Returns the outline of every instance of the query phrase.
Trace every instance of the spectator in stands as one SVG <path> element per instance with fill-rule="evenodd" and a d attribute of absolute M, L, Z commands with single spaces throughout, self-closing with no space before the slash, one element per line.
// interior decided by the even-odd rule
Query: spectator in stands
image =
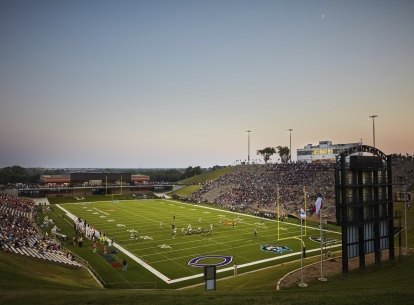
<path fill-rule="evenodd" d="M 60 250 L 60 243 L 52 238 L 48 238 L 46 235 L 42 237 L 32 224 L 32 214 L 39 212 L 39 209 L 35 209 L 33 201 L 4 194 L 0 194 L 0 245 L 3 250 L 34 257 L 51 260 L 57 262 L 68 263 L 67 259 L 64 254 Z"/>
<path fill-rule="evenodd" d="M 318 192 L 324 193 L 326 211 L 328 215 L 333 218 L 335 214 L 334 197 L 334 168 L 332 164 L 304 163 L 288 163 L 290 164 L 258 165 L 240 166 L 230 173 L 225 175 L 214 181 L 210 181 L 206 183 L 196 192 L 191 195 L 190 200 L 197 203 L 206 202 L 212 202 L 226 207 L 230 210 L 251 213 L 258 216 L 268 218 L 276 218 L 276 208 L 277 186 L 279 186 L 279 197 L 281 204 L 281 214 L 286 214 L 297 215 L 297 211 L 303 206 L 305 195 L 309 204 L 314 201 Z M 304 195 L 304 186 L 306 191 Z"/>

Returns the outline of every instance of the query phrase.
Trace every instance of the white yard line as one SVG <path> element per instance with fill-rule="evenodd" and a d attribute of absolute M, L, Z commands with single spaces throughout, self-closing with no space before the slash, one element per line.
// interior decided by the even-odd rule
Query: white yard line
<path fill-rule="evenodd" d="M 264 218 L 257 216 L 246 214 L 236 212 L 228 211 L 211 207 L 209 207 L 201 206 L 197 205 L 198 208 L 211 209 L 209 210 L 219 211 L 225 213 L 230 213 L 238 215 L 245 217 L 249 217 L 257 219 L 263 220 Z M 169 201 L 179 203 L 177 204 L 189 205 L 194 207 L 196 205 L 194 204 L 185 203 L 173 200 L 169 200 Z M 282 222 L 280 223 L 299 227 L 302 225 L 299 224 L 295 224 L 286 222 Z M 341 233 L 336 231 L 328 230 L 324 229 L 323 231 L 337 234 L 341 235 Z M 311 229 L 318 230 L 319 232 L 319 228 L 312 227 L 306 226 L 306 228 Z M 277 220 L 269 219 L 265 219 L 266 221 L 277 222 L 279 222 Z"/>
<path fill-rule="evenodd" d="M 64 208 L 59 205 L 61 204 L 55 204 L 55 206 L 56 206 L 66 213 L 66 216 L 73 220 L 74 222 L 77 218 L 77 217 Z"/>
<path fill-rule="evenodd" d="M 103 211 L 97 208 L 92 208 L 98 212 L 101 212 L 99 213 L 103 214 L 107 216 L 110 216 L 110 214 Z"/>
<path fill-rule="evenodd" d="M 169 278 L 145 262 L 140 259 L 129 251 L 124 248 L 116 243 L 114 243 L 114 246 L 119 250 L 136 262 L 162 280 L 166 283 L 169 284 L 172 282 Z"/>

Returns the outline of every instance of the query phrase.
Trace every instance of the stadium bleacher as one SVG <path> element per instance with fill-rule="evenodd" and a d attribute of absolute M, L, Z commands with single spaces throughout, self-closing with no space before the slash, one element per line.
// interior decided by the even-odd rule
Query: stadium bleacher
<path fill-rule="evenodd" d="M 32 201 L 15 197 L 9 195 L 1 194 L 0 197 L 0 248 L 4 251 L 47 261 L 74 268 L 82 267 L 79 263 L 73 260 L 73 255 L 69 253 L 65 253 L 61 251 L 59 242 L 51 238 L 41 236 L 33 226 L 31 222 L 32 214 L 35 213 L 34 204 Z"/>
<path fill-rule="evenodd" d="M 277 185 L 279 188 L 279 196 L 281 203 L 281 212 L 290 215 L 298 215 L 304 200 L 304 186 L 306 191 L 306 196 L 308 203 L 308 214 L 313 214 L 312 205 L 315 201 L 318 193 L 323 193 L 325 211 L 329 219 L 335 217 L 334 176 L 334 169 L 333 164 L 322 164 L 290 163 L 288 164 L 275 164 L 239 166 L 233 171 L 225 175 L 214 181 L 209 181 L 203 185 L 200 189 L 191 195 L 190 200 L 194 202 L 211 202 L 225 207 L 231 210 L 236 211 L 249 213 L 257 215 L 262 214 L 269 218 L 275 218 L 276 207 Z"/>

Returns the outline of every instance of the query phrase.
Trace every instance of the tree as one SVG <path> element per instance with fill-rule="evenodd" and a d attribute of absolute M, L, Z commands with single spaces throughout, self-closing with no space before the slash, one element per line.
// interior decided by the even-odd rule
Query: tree
<path fill-rule="evenodd" d="M 277 151 L 281 159 L 281 162 L 284 163 L 288 163 L 290 155 L 290 151 L 288 147 L 286 146 L 277 146 Z"/>
<path fill-rule="evenodd" d="M 134 173 L 139 172 L 137 173 L 144 174 L 150 176 L 150 180 L 152 181 L 161 182 L 176 182 L 182 179 L 183 179 L 183 171 L 180 169 L 138 169 L 133 171 Z"/>
<path fill-rule="evenodd" d="M 276 149 L 273 147 L 266 147 L 266 148 L 259 150 L 257 150 L 257 155 L 261 155 L 266 163 L 267 163 L 272 155 L 276 153 Z"/>
<path fill-rule="evenodd" d="M 14 165 L 16 166 L 6 167 L 0 170 L 0 184 L 15 183 L 25 183 L 30 182 L 30 177 L 27 170 L 24 168 L 20 166 Z"/>
<path fill-rule="evenodd" d="M 200 166 L 197 166 L 193 168 L 194 167 L 190 166 L 185 170 L 184 177 L 185 178 L 189 178 L 198 175 L 202 173 Z"/>

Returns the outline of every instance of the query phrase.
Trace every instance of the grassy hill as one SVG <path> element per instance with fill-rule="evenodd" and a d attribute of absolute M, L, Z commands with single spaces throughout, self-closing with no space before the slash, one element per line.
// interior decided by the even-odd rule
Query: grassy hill
<path fill-rule="evenodd" d="M 215 180 L 221 176 L 226 174 L 235 169 L 229 166 L 224 168 L 218 169 L 201 174 L 196 176 L 179 181 L 179 185 L 180 184 L 186 185 L 184 187 L 176 191 L 168 193 L 171 197 L 173 194 L 177 195 L 181 197 L 189 197 L 193 193 L 201 188 L 201 184 L 206 182 Z"/>
<path fill-rule="evenodd" d="M 215 180 L 221 176 L 234 170 L 234 167 L 228 166 L 227 167 L 219 169 L 213 170 L 215 171 L 210 171 L 196 176 L 179 181 L 179 184 L 185 184 L 187 185 L 205 183 L 203 182 Z"/>
<path fill-rule="evenodd" d="M 0 304 L 34 304 L 38 301 L 48 304 L 55 298 L 61 298 L 60 292 L 53 297 L 49 296 L 49 292 L 60 291 L 66 291 L 67 298 L 74 294 L 74 292 L 89 291 L 91 290 L 98 291 L 102 290 L 86 269 L 71 269 L 39 260 L 12 254 L 0 251 L 0 268 L 1 272 L 0 281 Z"/>
<path fill-rule="evenodd" d="M 280 291 L 275 290 L 276 280 L 292 266 L 272 267 L 262 271 L 238 276 L 217 282 L 217 291 L 204 291 L 204 286 L 197 286 L 187 290 L 172 291 L 130 290 L 101 290 L 89 280 L 86 274 L 77 272 L 54 265 L 42 264 L 33 264 L 33 260 L 24 258 L 12 256 L 8 254 L 0 253 L 0 267 L 2 271 L 0 294 L 0 303 L 5 304 L 44 304 L 121 304 L 180 304 L 184 305 L 211 304 L 285 304 L 339 304 L 412 304 L 414 293 L 412 289 L 414 269 L 414 256 L 405 256 L 400 260 L 388 261 L 379 266 L 369 266 L 364 271 L 358 270 L 345 275 L 339 275 L 329 278 L 328 282 L 323 283 L 316 280 L 310 283 L 308 288 L 291 287 Z"/>
<path fill-rule="evenodd" d="M 0 270 L 2 271 L 2 275 L 0 278 L 0 287 L 8 289 L 20 289 L 32 287 L 34 282 L 39 287 L 51 288 L 82 289 L 98 288 L 100 287 L 94 279 L 90 275 L 86 269 L 72 269 L 40 260 L 38 260 L 23 256 L 11 254 L 6 252 L 0 251 Z"/>
<path fill-rule="evenodd" d="M 201 185 L 199 184 L 195 184 L 193 185 L 188 185 L 181 188 L 175 191 L 174 191 L 167 194 L 171 196 L 174 195 L 174 194 L 181 197 L 188 197 L 193 193 L 195 192 L 201 188 Z"/>

